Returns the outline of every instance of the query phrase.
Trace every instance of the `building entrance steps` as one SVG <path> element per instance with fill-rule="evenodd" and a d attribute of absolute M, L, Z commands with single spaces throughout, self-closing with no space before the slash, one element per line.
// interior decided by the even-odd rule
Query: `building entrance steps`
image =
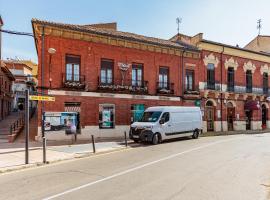
<path fill-rule="evenodd" d="M 16 123 L 16 121 L 22 117 L 23 113 L 24 112 L 20 111 L 18 112 L 12 112 L 9 116 L 4 119 L 0 121 L 0 140 L 2 141 L 6 141 L 4 140 L 8 141 L 8 136 L 10 133 L 10 128 L 12 124 Z"/>

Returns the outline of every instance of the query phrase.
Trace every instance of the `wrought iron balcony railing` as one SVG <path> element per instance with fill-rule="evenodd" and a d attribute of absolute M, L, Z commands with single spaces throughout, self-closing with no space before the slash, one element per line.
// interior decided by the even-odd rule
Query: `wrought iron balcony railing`
<path fill-rule="evenodd" d="M 157 87 L 156 85 L 157 90 L 157 94 L 172 95 L 174 94 L 174 83 L 166 82 L 157 82 Z"/>
<path fill-rule="evenodd" d="M 75 89 L 84 89 L 85 87 L 85 77 L 84 75 L 70 74 L 63 73 L 62 75 L 63 85 L 64 88 Z"/>

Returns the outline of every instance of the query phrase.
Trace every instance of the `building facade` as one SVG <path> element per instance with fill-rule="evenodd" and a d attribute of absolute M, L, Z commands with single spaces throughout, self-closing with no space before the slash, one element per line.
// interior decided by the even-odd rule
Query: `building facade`
<path fill-rule="evenodd" d="M 100 137 L 117 137 L 123 135 L 123 131 L 128 131 L 130 124 L 139 119 L 143 111 L 150 106 L 170 105 L 185 106 L 200 106 L 203 114 L 204 132 L 216 131 L 253 130 L 270 128 L 270 120 L 268 97 L 269 89 L 270 56 L 266 53 L 219 43 L 203 39 L 203 34 L 198 34 L 193 37 L 179 34 L 169 40 L 165 40 L 118 31 L 115 23 L 92 25 L 76 25 L 48 22 L 34 19 L 32 21 L 39 61 L 38 71 L 42 72 L 42 53 L 44 53 L 44 81 L 43 88 L 46 94 L 56 97 L 55 103 L 45 102 L 45 130 L 55 130 L 52 134 L 47 134 L 48 139 L 68 138 L 65 131 L 60 130 L 61 126 L 66 126 L 67 116 L 72 113 L 76 113 L 76 127 L 81 137 L 89 137 L 90 133 Z M 41 105 L 39 105 L 39 121 L 41 121 Z M 54 54 L 49 53 L 50 48 L 54 48 Z M 39 73 L 38 82 L 41 83 L 41 73 Z M 37 135 L 41 136 L 41 127 Z"/>
<path fill-rule="evenodd" d="M 1 60 L 0 63 L 0 121 L 4 119 L 11 113 L 12 109 L 12 105 L 14 94 L 13 96 L 12 88 L 12 84 L 15 79 L 9 70 Z"/>
<path fill-rule="evenodd" d="M 244 130 L 256 130 L 270 128 L 269 117 L 269 103 L 267 98 L 269 95 L 269 82 L 268 78 L 270 71 L 270 57 L 268 53 L 227 45 L 203 39 L 203 34 L 198 34 L 193 37 L 189 37 L 184 35 L 178 35 L 170 40 L 175 41 L 180 40 L 197 46 L 201 51 L 201 58 L 199 88 L 202 101 L 201 106 L 204 116 L 204 131 L 221 131 Z"/>
<path fill-rule="evenodd" d="M 183 86 L 183 64 L 190 69 L 190 88 L 197 84 L 199 76 L 193 76 L 199 73 L 200 53 L 196 47 L 180 42 L 175 43 L 170 41 L 117 31 L 115 26 L 108 24 L 80 26 L 32 20 L 35 36 L 39 62 L 39 72 L 43 71 L 41 67 L 42 45 L 44 45 L 44 89 L 46 94 L 55 96 L 56 102 L 45 102 L 45 130 L 52 128 L 57 130 L 55 123 L 60 123 L 61 119 L 56 119 L 60 112 L 64 115 L 74 111 L 78 113 L 76 126 L 82 137 L 89 138 L 90 134 L 94 134 L 99 137 L 114 137 L 123 136 L 124 132 L 129 130 L 129 125 L 134 121 L 138 120 L 144 109 L 150 106 L 170 105 L 191 105 L 199 96 L 193 97 L 192 92 L 186 96 L 190 96 L 184 104 L 182 98 L 185 94 Z M 47 134 L 48 139 L 64 138 L 64 131 L 54 131 L 55 134 Z M 51 55 L 47 51 L 51 48 L 55 49 L 55 54 Z M 39 122 L 41 117 L 41 105 L 39 105 Z M 41 83 L 41 73 L 39 73 L 38 82 Z M 44 29 L 44 40 L 41 39 Z M 55 119 L 48 122 L 51 118 Z M 41 131 L 39 127 L 39 136 Z"/>

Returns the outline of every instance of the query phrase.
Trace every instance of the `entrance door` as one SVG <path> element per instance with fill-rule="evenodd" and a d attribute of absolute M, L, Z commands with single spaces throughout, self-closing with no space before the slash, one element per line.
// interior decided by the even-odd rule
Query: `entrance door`
<path fill-rule="evenodd" d="M 246 115 L 246 130 L 251 130 L 251 123 L 252 111 L 251 110 L 247 110 L 245 111 Z"/>
<path fill-rule="evenodd" d="M 212 102 L 210 101 L 209 100 L 206 104 L 206 115 L 207 127 L 207 131 L 214 131 L 214 107 Z"/>
<path fill-rule="evenodd" d="M 235 115 L 235 109 L 232 104 L 232 103 L 229 102 L 227 106 L 227 117 L 228 131 L 233 131 L 233 123 Z"/>
<path fill-rule="evenodd" d="M 265 105 L 263 103 L 262 108 L 262 127 L 264 130 L 267 126 L 267 109 Z"/>

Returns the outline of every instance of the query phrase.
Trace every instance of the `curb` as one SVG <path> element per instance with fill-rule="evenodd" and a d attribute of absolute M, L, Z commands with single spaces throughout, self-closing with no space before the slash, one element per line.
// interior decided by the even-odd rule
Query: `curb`
<path fill-rule="evenodd" d="M 31 168 L 45 166 L 51 164 L 59 163 L 62 161 L 72 161 L 72 160 L 90 157 L 94 157 L 100 155 L 104 155 L 110 153 L 118 152 L 124 150 L 132 149 L 131 145 L 127 147 L 123 146 L 125 147 L 118 147 L 114 149 L 97 152 L 95 154 L 91 152 L 83 153 L 80 154 L 76 153 L 71 157 L 69 158 L 59 159 L 51 161 L 47 161 L 46 163 L 38 162 L 37 163 L 25 164 L 16 166 L 12 166 L 8 167 L 0 168 L 0 175 L 2 175 L 6 173 L 18 171 Z"/>

